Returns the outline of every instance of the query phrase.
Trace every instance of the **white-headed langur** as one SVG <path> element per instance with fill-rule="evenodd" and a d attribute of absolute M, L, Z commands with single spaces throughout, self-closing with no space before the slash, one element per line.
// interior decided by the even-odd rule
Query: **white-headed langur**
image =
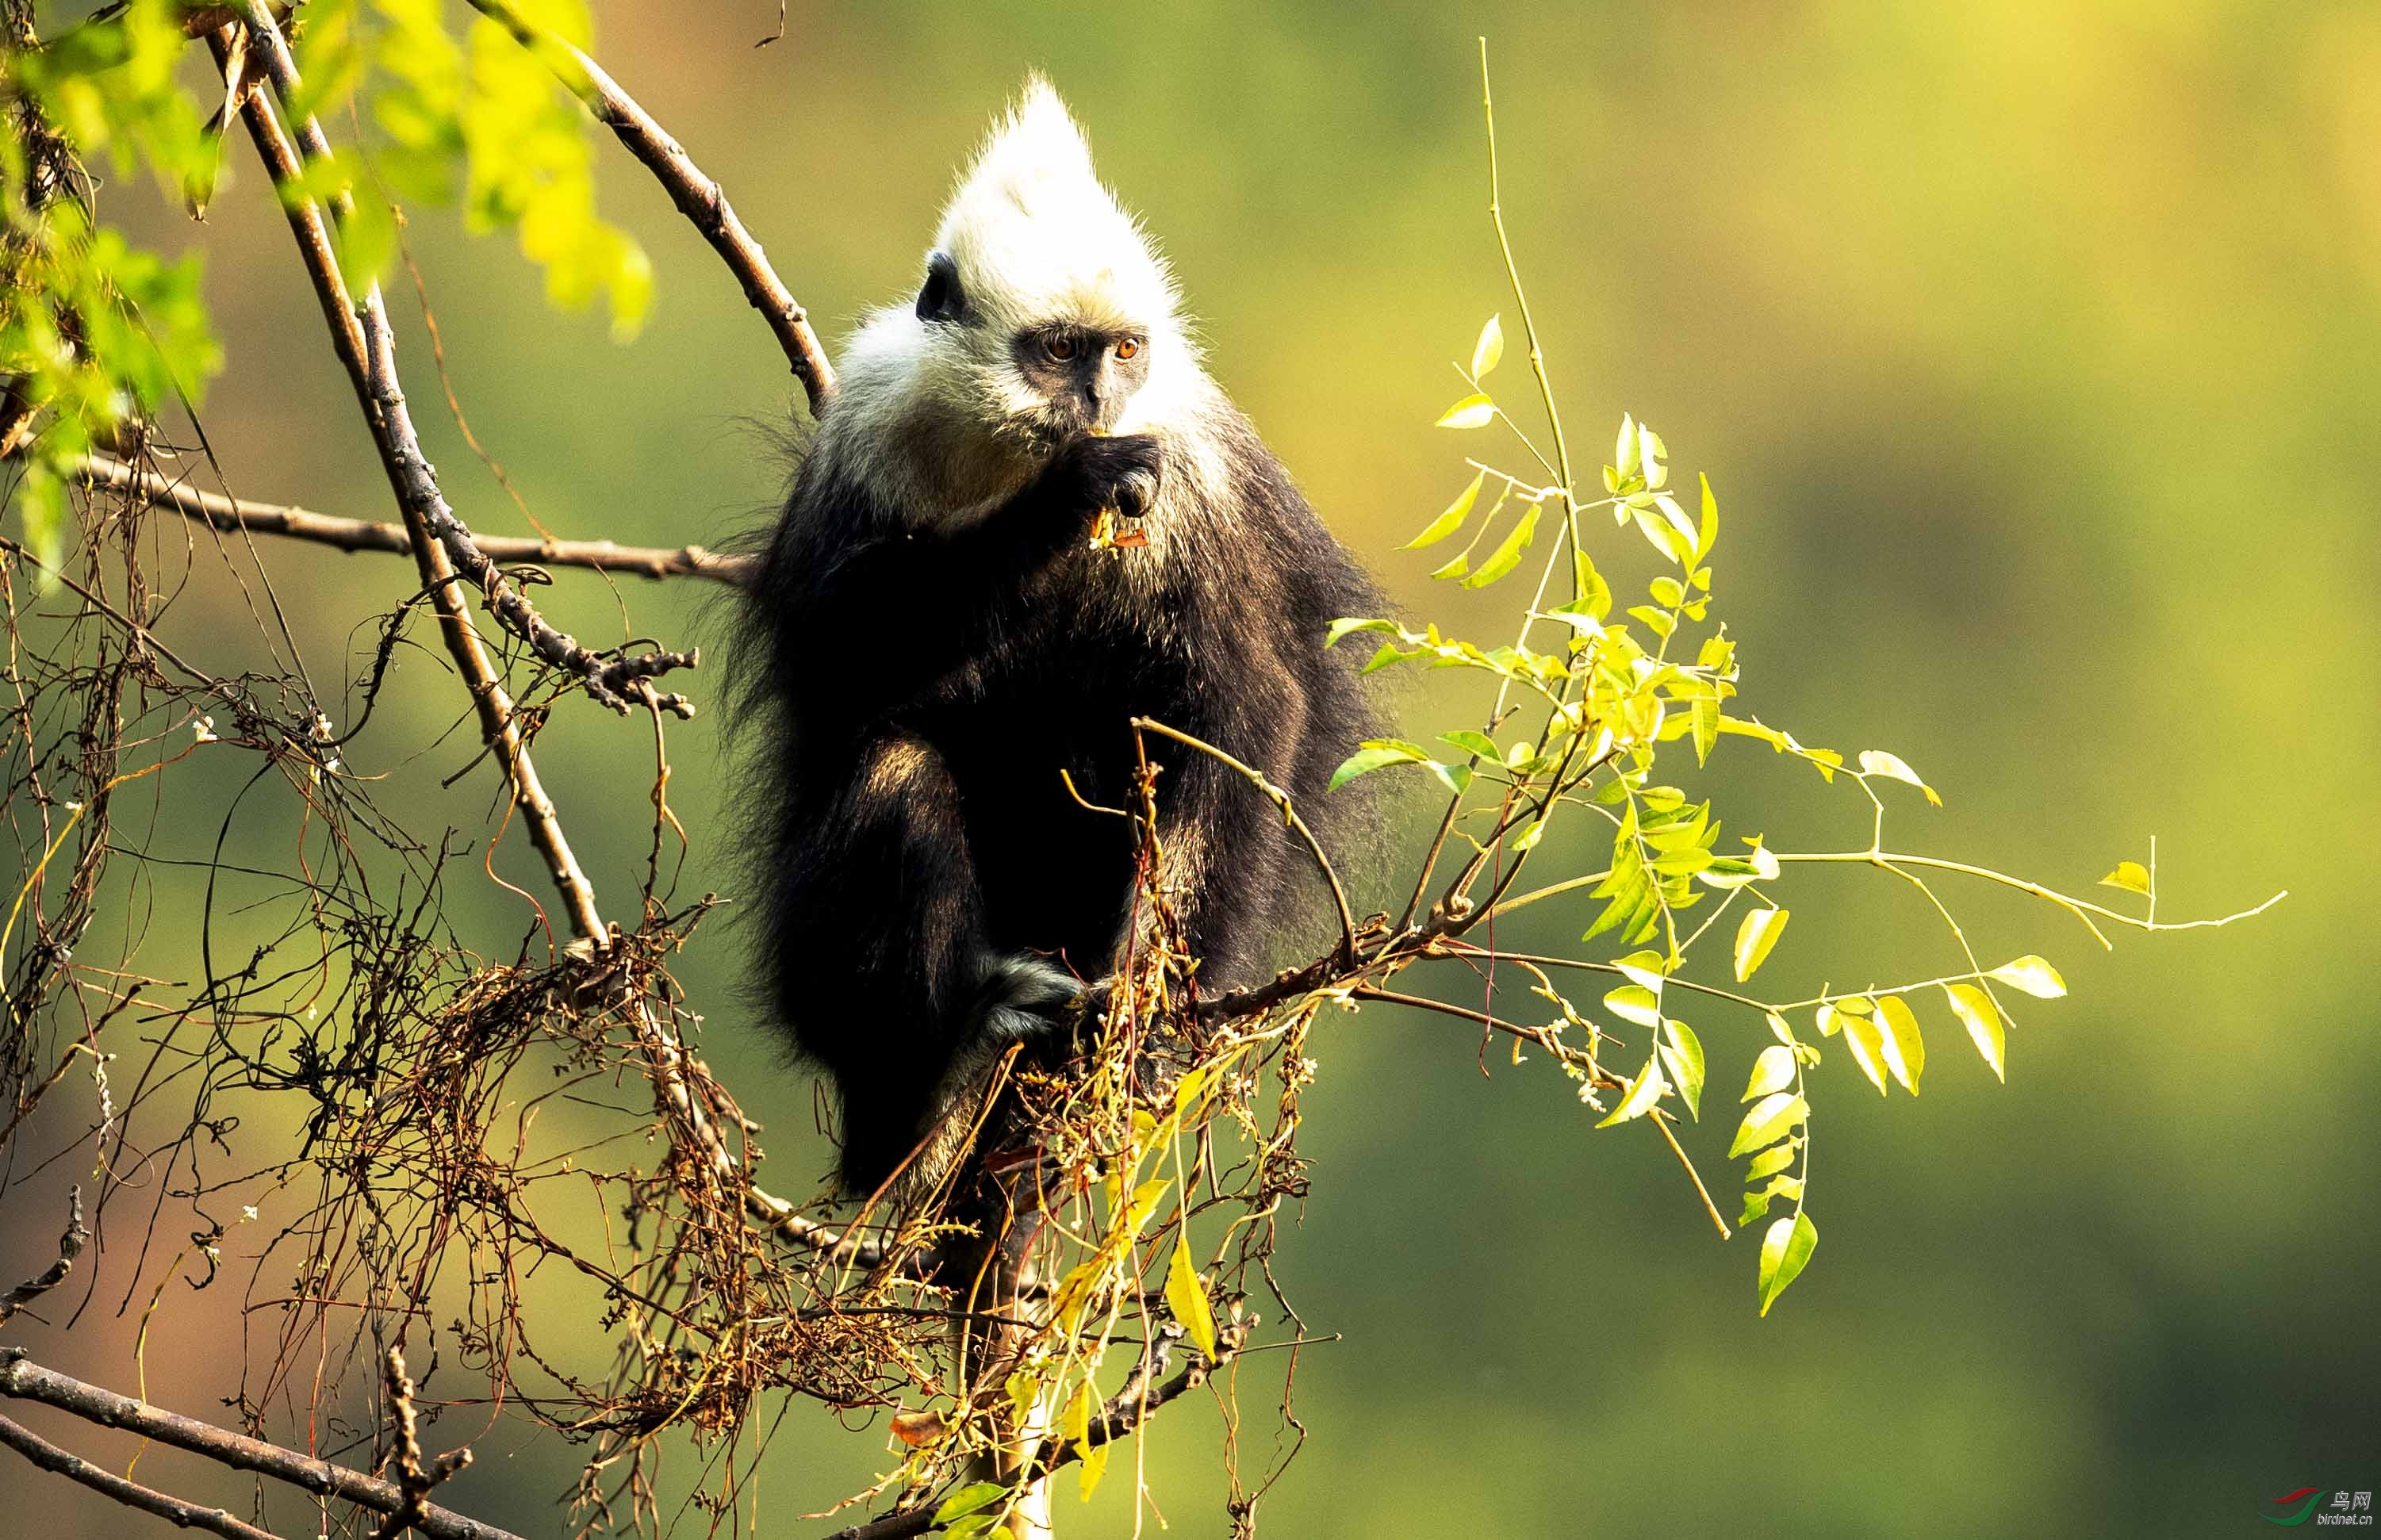
<path fill-rule="evenodd" d="M 1287 788 L 1327 843 L 1347 830 L 1324 791 L 1330 771 L 1372 728 L 1353 649 L 1323 648 L 1332 618 L 1380 613 L 1374 592 L 1203 365 L 1166 263 L 1095 175 L 1083 136 L 1049 84 L 1032 78 L 949 200 L 912 297 L 869 314 L 839 361 L 839 387 L 809 448 L 751 593 L 749 687 L 760 730 L 751 789 L 762 816 L 762 959 L 772 1010 L 802 1056 L 828 1072 L 838 1096 L 842 1187 L 853 1195 L 940 1179 L 969 1133 L 992 1065 L 1016 1041 L 1055 1062 L 1117 963 L 1136 882 L 1134 826 L 1082 805 L 1138 808 L 1133 715 L 1153 717 L 1228 751 Z M 1153 737 L 1166 751 L 1154 792 L 1165 868 L 1207 993 L 1257 982 L 1321 886 L 1267 799 L 1214 758 Z"/>

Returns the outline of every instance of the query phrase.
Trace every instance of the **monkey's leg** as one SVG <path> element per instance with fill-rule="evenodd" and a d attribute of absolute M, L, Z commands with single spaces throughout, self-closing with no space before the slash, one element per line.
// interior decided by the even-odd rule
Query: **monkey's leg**
<path fill-rule="evenodd" d="M 780 892 L 775 941 L 783 1008 L 804 1051 L 830 1071 L 841 1099 L 842 1173 L 848 1192 L 864 1197 L 908 1165 L 904 1181 L 914 1179 L 921 1158 L 937 1155 L 937 1119 L 968 1073 L 980 1067 L 990 957 L 983 935 L 982 901 L 951 776 L 939 753 L 920 738 L 887 729 L 861 743 L 843 784 L 797 808 Z"/>

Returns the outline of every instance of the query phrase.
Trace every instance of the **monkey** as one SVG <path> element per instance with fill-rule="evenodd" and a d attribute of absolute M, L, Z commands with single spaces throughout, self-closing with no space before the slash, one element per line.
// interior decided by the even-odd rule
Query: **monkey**
<path fill-rule="evenodd" d="M 763 1006 L 836 1095 L 840 1186 L 852 1198 L 936 1180 L 959 1155 L 992 1067 L 1011 1043 L 1047 1044 L 1105 989 L 1129 923 L 1137 847 L 1129 823 L 1092 809 L 1139 806 L 1134 716 L 1155 718 L 1228 752 L 1286 788 L 1327 844 L 1347 841 L 1353 797 L 1323 795 L 1333 766 L 1374 728 L 1354 660 L 1323 645 L 1332 619 L 1380 613 L 1374 589 L 1204 367 L 1168 263 L 1094 173 L 1087 141 L 1053 87 L 1037 73 L 990 134 L 947 202 L 914 296 L 867 314 L 840 358 L 837 388 L 800 463 L 744 604 L 751 642 L 747 705 L 764 746 L 752 771 Z M 1154 791 L 1157 833 L 1203 990 L 1252 984 L 1321 887 L 1271 802 L 1215 758 L 1171 743 Z"/>

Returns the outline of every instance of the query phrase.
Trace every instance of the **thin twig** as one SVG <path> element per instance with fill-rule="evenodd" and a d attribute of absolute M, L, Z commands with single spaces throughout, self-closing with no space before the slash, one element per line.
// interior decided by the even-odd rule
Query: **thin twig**
<path fill-rule="evenodd" d="M 475 9 L 500 24 L 556 76 L 653 176 L 737 277 L 749 302 L 762 313 L 805 390 L 812 418 L 824 418 L 836 389 L 834 372 L 802 309 L 775 273 L 763 250 L 739 220 L 718 183 L 704 174 L 671 135 L 581 50 L 525 18 L 508 0 L 469 0 Z"/>
<path fill-rule="evenodd" d="M 20 1348 L 0 1348 L 0 1396 L 43 1402 L 102 1426 L 120 1428 L 229 1466 L 290 1484 L 318 1497 L 333 1497 L 385 1514 L 397 1512 L 406 1500 L 401 1489 L 390 1482 L 150 1405 L 72 1378 L 30 1362 Z M 434 1540 L 521 1540 L 512 1533 L 433 1505 L 426 1505 L 415 1526 Z"/>
<path fill-rule="evenodd" d="M 1245 777 L 1279 808 L 1288 826 L 1301 837 L 1330 888 L 1342 929 L 1343 955 L 1351 962 L 1357 954 L 1356 927 L 1345 889 L 1323 845 L 1297 811 L 1288 792 L 1259 771 L 1219 748 L 1154 719 L 1134 716 L 1130 725 L 1137 729 L 1154 732 L 1211 756 Z"/>

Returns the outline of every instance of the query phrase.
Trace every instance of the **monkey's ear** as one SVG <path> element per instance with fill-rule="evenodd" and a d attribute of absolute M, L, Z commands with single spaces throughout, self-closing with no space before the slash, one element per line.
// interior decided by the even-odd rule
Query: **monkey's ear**
<path fill-rule="evenodd" d="M 932 323 L 961 322 L 966 319 L 966 300 L 955 262 L 946 253 L 937 251 L 929 257 L 927 275 L 916 299 L 916 313 L 921 320 Z"/>

